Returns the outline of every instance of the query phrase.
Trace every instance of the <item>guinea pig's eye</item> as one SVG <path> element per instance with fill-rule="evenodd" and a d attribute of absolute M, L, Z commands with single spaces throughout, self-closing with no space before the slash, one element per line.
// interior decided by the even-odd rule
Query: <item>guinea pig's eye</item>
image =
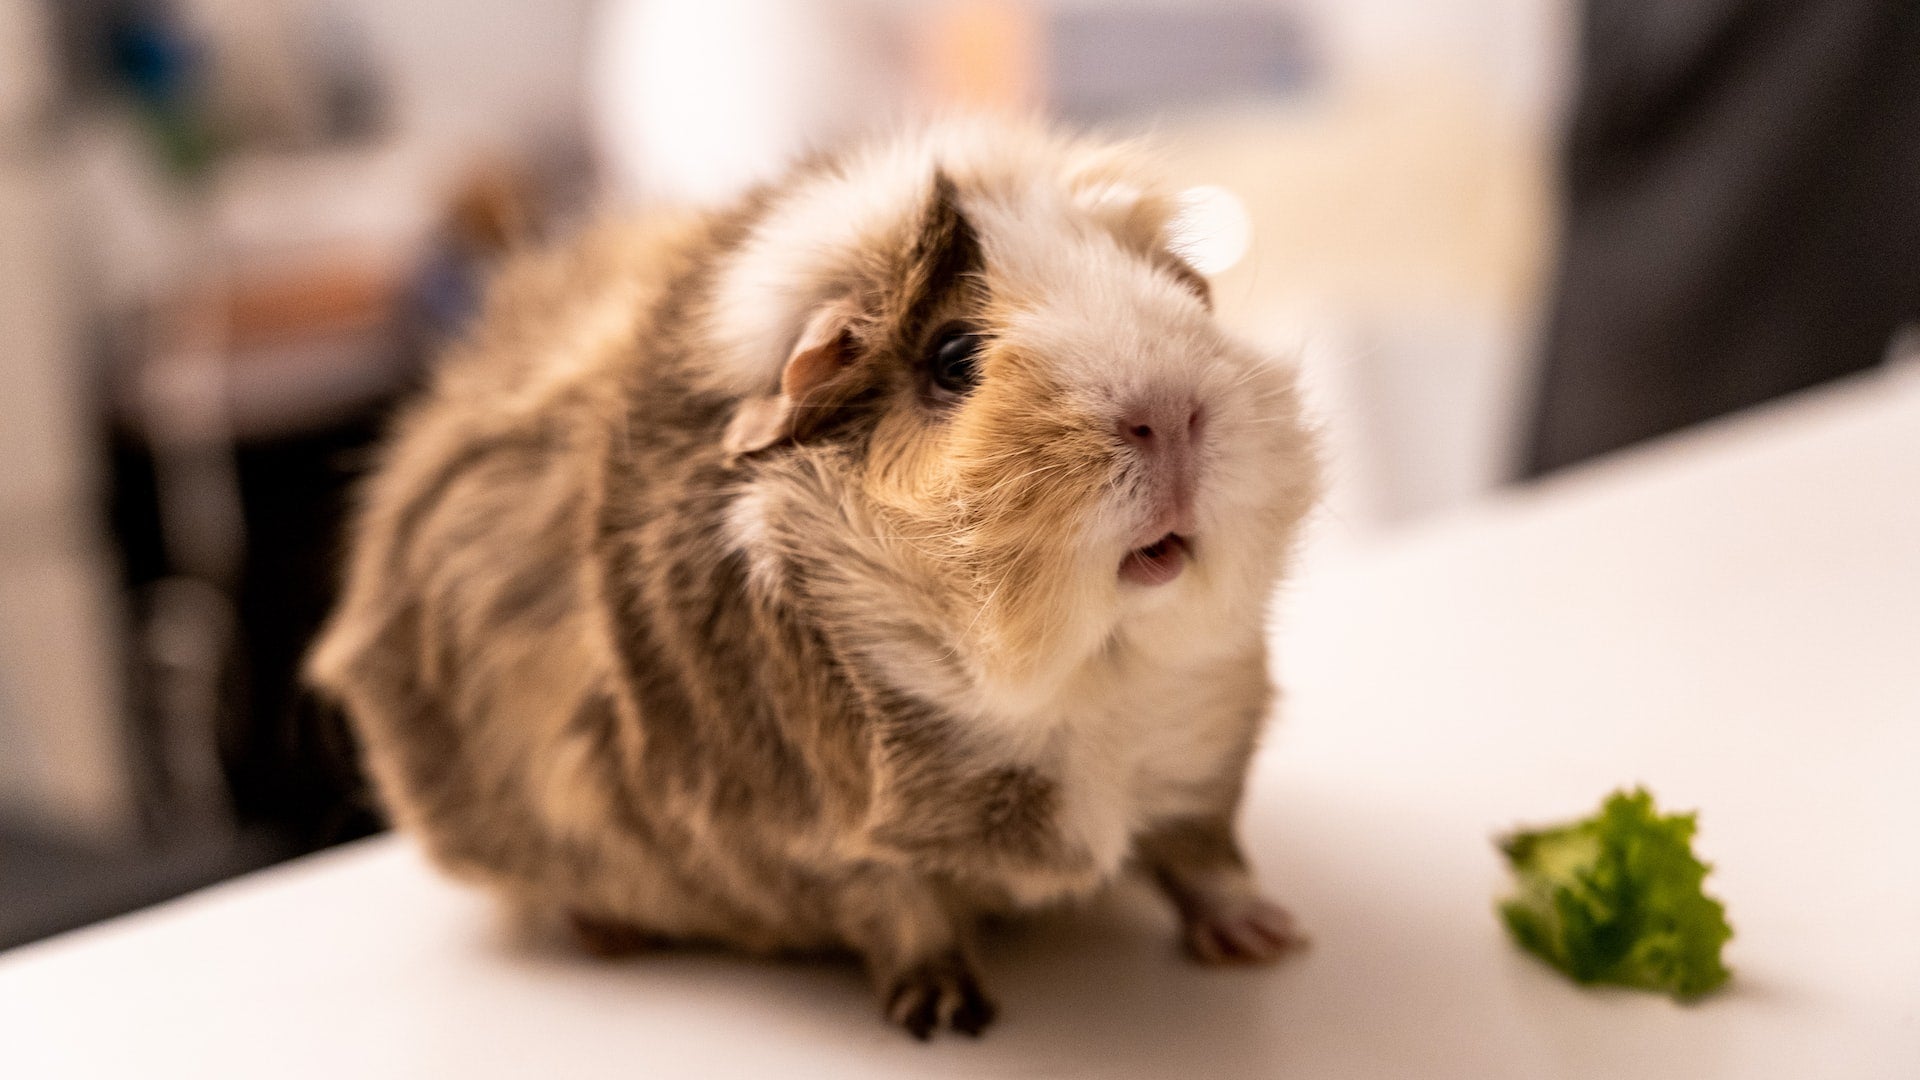
<path fill-rule="evenodd" d="M 980 336 L 963 327 L 953 327 L 943 331 L 935 337 L 930 349 L 928 364 L 936 396 L 951 398 L 965 394 L 977 384 L 980 375 L 978 361 L 981 344 Z"/>

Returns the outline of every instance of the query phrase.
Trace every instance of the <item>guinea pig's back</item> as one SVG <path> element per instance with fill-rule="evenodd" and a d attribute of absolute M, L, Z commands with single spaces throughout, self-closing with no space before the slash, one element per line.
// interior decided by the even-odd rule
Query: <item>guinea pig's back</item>
<path fill-rule="evenodd" d="M 591 776 L 545 776 L 582 760 L 570 742 L 607 738 L 606 663 L 583 570 L 593 458 L 605 434 L 622 364 L 645 361 L 634 346 L 645 313 L 684 258 L 686 229 L 675 221 L 604 226 L 564 249 L 521 256 L 501 268 L 472 337 L 447 353 L 424 397 L 402 416 L 361 496 L 342 597 L 308 660 L 308 680 L 346 706 L 380 798 L 397 823 L 411 827 L 449 868 L 487 877 L 519 877 L 550 861 L 542 852 L 557 831 L 592 830 L 606 800 Z"/>

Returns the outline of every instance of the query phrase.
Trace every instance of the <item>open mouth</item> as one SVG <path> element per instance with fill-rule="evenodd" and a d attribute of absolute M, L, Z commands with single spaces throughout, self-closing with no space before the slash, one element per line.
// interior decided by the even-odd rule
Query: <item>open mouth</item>
<path fill-rule="evenodd" d="M 1175 533 L 1169 533 L 1151 544 L 1131 551 L 1125 556 L 1119 568 L 1120 580 L 1147 586 L 1164 584 L 1179 576 L 1190 556 L 1190 546 L 1185 538 Z"/>

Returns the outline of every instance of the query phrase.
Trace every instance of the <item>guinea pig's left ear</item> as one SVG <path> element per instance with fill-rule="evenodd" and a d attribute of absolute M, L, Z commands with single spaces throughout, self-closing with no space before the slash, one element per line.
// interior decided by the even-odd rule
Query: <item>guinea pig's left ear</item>
<path fill-rule="evenodd" d="M 778 393 L 746 398 L 732 418 L 723 436 L 723 448 L 732 456 L 756 452 L 786 440 L 803 438 L 845 397 L 853 380 L 847 378 L 853 361 L 853 326 L 857 313 L 850 303 L 840 302 L 818 309 L 802 330 L 783 369 Z"/>

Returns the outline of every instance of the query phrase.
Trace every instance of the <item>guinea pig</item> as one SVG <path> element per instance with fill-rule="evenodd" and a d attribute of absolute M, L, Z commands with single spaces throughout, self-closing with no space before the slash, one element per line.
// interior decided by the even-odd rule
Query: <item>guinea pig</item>
<path fill-rule="evenodd" d="M 473 334 L 449 352 L 424 398 L 401 417 L 358 507 L 343 595 L 308 660 L 309 681 L 345 708 L 384 806 L 444 870 L 492 887 L 515 909 L 565 920 L 595 952 L 690 940 L 756 952 L 851 951 L 865 963 L 886 1018 L 922 1039 L 941 1027 L 976 1034 L 994 1018 L 971 941 L 979 918 L 1085 898 L 1137 866 L 1170 898 L 1192 955 L 1209 963 L 1271 961 L 1297 941 L 1289 915 L 1257 891 L 1234 826 L 1249 759 L 1273 700 L 1265 647 L 1268 605 L 1316 489 L 1315 454 L 1290 365 L 1231 336 L 1213 318 L 1207 284 L 1174 250 L 1174 199 L 1140 149 L 1002 122 L 953 122 L 810 160 L 720 211 L 601 227 L 564 249 L 528 255 L 501 270 Z"/>

